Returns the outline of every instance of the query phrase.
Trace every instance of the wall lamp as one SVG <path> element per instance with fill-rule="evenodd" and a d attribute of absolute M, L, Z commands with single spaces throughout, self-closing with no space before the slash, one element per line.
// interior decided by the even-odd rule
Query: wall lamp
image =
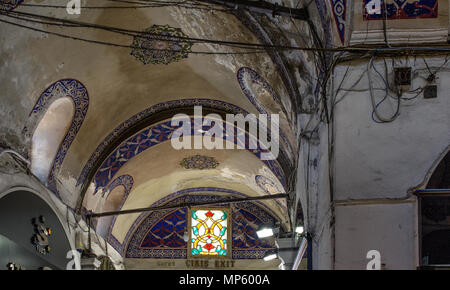
<path fill-rule="evenodd" d="M 279 253 L 288 252 L 293 252 L 295 253 L 300 249 L 296 247 L 290 247 L 288 248 L 282 248 L 274 250 L 267 251 L 264 256 L 263 258 L 265 262 L 269 261 L 279 258 Z"/>
<path fill-rule="evenodd" d="M 269 261 L 277 258 L 278 256 L 276 251 L 267 251 L 264 256 L 264 258 L 263 256 L 264 261 Z"/>
<path fill-rule="evenodd" d="M 275 234 L 279 232 L 279 228 L 271 224 L 261 224 L 256 232 L 258 238 L 266 238 L 274 236 Z"/>
<path fill-rule="evenodd" d="M 279 227 L 275 226 L 271 224 L 263 224 L 259 226 L 256 232 L 258 238 L 267 238 L 273 236 L 279 232 Z M 303 225 L 298 225 L 295 229 L 295 233 L 300 234 L 300 235 L 304 233 L 304 229 Z"/>

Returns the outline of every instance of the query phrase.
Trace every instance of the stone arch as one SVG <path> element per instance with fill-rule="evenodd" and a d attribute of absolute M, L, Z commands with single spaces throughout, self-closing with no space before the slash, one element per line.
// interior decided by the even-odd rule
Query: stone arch
<path fill-rule="evenodd" d="M 104 160 L 94 176 L 93 180 L 95 184 L 95 190 L 105 187 L 114 176 L 126 162 L 144 151 L 164 142 L 168 142 L 176 128 L 171 126 L 170 120 L 146 128 L 135 134 L 123 142 L 114 150 L 110 153 L 108 157 Z M 273 173 L 279 180 L 282 185 L 286 188 L 285 172 L 276 159 L 272 160 L 261 160 Z M 241 144 L 242 139 L 236 136 L 244 136 L 246 145 L 251 142 L 259 143 L 256 137 L 249 134 L 236 126 L 231 125 L 237 129 L 237 133 L 233 142 L 239 146 L 245 147 L 245 144 Z M 244 148 L 249 152 L 258 158 L 267 150 L 261 149 L 258 145 L 258 149 L 252 149 Z M 194 117 L 190 118 L 192 124 L 195 122 Z M 197 134 L 205 135 L 205 131 L 202 131 Z M 226 133 L 221 137 L 226 141 Z M 195 134 L 194 129 L 192 129 L 191 137 Z"/>
<path fill-rule="evenodd" d="M 241 67 L 237 73 L 237 80 L 239 84 L 242 91 L 247 98 L 254 106 L 260 114 L 264 114 L 270 116 L 269 108 L 264 104 L 271 101 L 273 101 L 279 107 L 271 109 L 277 110 L 281 110 L 286 120 L 291 121 L 288 113 L 285 107 L 282 103 L 280 98 L 270 84 L 254 70 L 248 67 Z M 294 166 L 294 159 L 295 159 L 294 151 L 291 144 L 288 140 L 282 129 L 280 127 L 280 139 L 288 150 L 289 154 L 294 158 L 290 159 L 291 165 Z M 255 92 L 252 87 L 252 85 L 258 85 L 266 91 L 269 96 L 265 96 L 271 100 L 264 100 L 264 96 L 257 97 Z"/>
<path fill-rule="evenodd" d="M 26 192 L 34 195 L 41 199 L 53 212 L 56 216 L 62 227 L 71 249 L 75 251 L 76 249 L 74 234 L 71 230 L 67 222 L 67 216 L 61 213 L 58 207 L 55 203 L 51 198 L 50 194 L 40 192 L 28 187 L 18 186 L 14 186 L 3 192 L 0 192 L 0 200 L 8 195 L 12 195 L 17 192 Z"/>
<path fill-rule="evenodd" d="M 57 153 L 57 151 L 73 119 L 74 113 L 74 108 L 73 103 L 69 97 L 62 97 L 52 102 L 41 121 L 39 123 L 32 137 L 31 144 L 30 163 L 31 161 L 31 172 L 39 178 L 44 183 L 46 183 L 50 172 L 53 161 Z"/>
<path fill-rule="evenodd" d="M 23 0 L 12 0 L 8 1 L 0 1 L 0 9 L 2 10 L 11 11 L 13 10 L 23 2 Z"/>
<path fill-rule="evenodd" d="M 433 173 L 430 177 L 427 183 L 427 188 L 430 189 L 445 189 L 450 188 L 450 152 L 448 149 L 445 155 L 434 169 Z"/>
<path fill-rule="evenodd" d="M 409 189 L 408 192 L 411 193 L 419 189 L 423 189 L 427 188 L 430 182 L 432 177 L 445 158 L 449 158 L 450 154 L 450 145 L 448 145 L 439 155 L 439 156 L 433 163 L 431 167 L 427 172 L 422 182 L 419 184 Z"/>
<path fill-rule="evenodd" d="M 105 202 L 103 207 L 103 211 L 120 211 L 133 187 L 134 182 L 133 177 L 130 175 L 125 174 L 118 177 L 113 180 L 108 186 L 104 188 L 101 194 L 105 198 Z M 108 216 L 99 218 L 96 223 L 97 225 L 96 229 L 99 234 L 105 237 L 109 236 L 115 223 L 117 216 Z M 111 195 L 112 191 L 119 186 L 123 187 L 124 191 L 121 195 Z"/>
<path fill-rule="evenodd" d="M 163 121 L 177 113 L 187 113 L 187 110 L 197 106 L 202 106 L 205 111 L 207 109 L 215 112 L 247 115 L 249 112 L 233 104 L 224 101 L 204 98 L 191 98 L 187 99 L 173 100 L 153 105 L 134 115 L 121 123 L 102 140 L 92 154 L 84 166 L 77 180 L 76 186 L 82 186 L 81 193 L 77 203 L 76 209 L 81 210 L 85 193 L 90 183 L 94 178 L 99 169 L 120 144 L 139 132 L 155 123 Z M 276 167 L 278 172 L 287 172 L 292 165 L 292 160 L 288 159 L 289 154 L 287 152 L 284 141 L 280 143 L 280 154 L 277 160 L 267 162 Z M 285 186 L 285 182 L 283 177 L 283 186 Z M 121 136 L 126 136 L 120 140 Z"/>
<path fill-rule="evenodd" d="M 233 104 L 218 100 L 198 98 L 193 99 L 187 99 L 175 100 L 156 104 L 134 115 L 130 118 L 119 125 L 101 142 L 99 144 L 83 168 L 81 173 L 77 181 L 77 186 L 84 183 L 89 177 L 89 175 L 94 168 L 96 164 L 107 149 L 115 140 L 118 136 L 122 135 L 135 124 L 142 122 L 151 117 L 157 114 L 168 110 L 173 111 L 180 108 L 186 108 L 195 106 L 199 106 L 216 110 L 221 110 L 228 113 L 247 115 L 249 112 Z M 283 146 L 279 150 L 284 151 Z"/>

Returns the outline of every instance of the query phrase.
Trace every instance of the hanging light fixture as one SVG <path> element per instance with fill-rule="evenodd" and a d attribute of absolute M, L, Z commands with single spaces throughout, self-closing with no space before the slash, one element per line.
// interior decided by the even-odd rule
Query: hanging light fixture
<path fill-rule="evenodd" d="M 187 230 L 186 228 L 183 234 L 183 240 L 186 242 L 188 242 L 189 238 L 189 235 Z"/>

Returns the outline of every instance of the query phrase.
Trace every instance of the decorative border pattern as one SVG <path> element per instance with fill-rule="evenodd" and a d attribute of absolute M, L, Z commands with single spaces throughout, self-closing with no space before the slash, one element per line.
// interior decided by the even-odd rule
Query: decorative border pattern
<path fill-rule="evenodd" d="M 385 3 L 385 1 L 382 1 L 381 9 L 381 13 L 377 14 L 367 14 L 366 6 L 371 0 L 363 0 L 363 18 L 365 21 L 370 20 L 380 20 L 384 19 L 384 15 L 385 11 L 387 20 L 402 19 L 431 18 L 438 18 L 438 0 L 394 0 L 389 3 Z"/>
<path fill-rule="evenodd" d="M 280 101 L 279 97 L 277 95 L 274 90 L 264 78 L 259 75 L 256 71 L 248 67 L 241 67 L 237 73 L 237 79 L 241 88 L 241 89 L 250 102 L 254 105 L 261 114 L 269 115 L 269 114 L 262 105 L 261 105 L 256 96 L 254 96 L 251 90 L 247 85 L 244 79 L 245 76 L 249 76 L 252 82 L 261 85 L 264 89 L 268 91 L 272 97 L 273 100 L 282 108 L 283 112 L 287 115 L 287 113 Z"/>
<path fill-rule="evenodd" d="M 303 99 L 299 92 L 296 84 L 295 77 L 291 70 L 287 68 L 287 63 L 283 54 L 279 51 L 270 49 L 266 51 L 270 57 L 276 68 L 290 97 L 291 104 L 294 108 L 299 109 L 299 105 L 297 101 Z M 251 13 L 247 11 L 243 12 L 238 10 L 234 13 L 239 19 L 242 23 L 245 26 L 258 38 L 260 42 L 264 44 L 273 45 L 277 43 L 277 41 L 273 41 L 271 37 L 259 22 L 255 19 Z M 303 55 L 301 53 L 297 54 L 304 64 L 305 63 Z M 297 121 L 295 118 L 295 124 Z M 317 0 L 320 1 L 324 0 Z"/>
<path fill-rule="evenodd" d="M 109 194 L 112 190 L 118 186 L 123 186 L 125 190 L 125 195 L 128 196 L 129 192 L 130 192 L 133 185 L 134 181 L 131 175 L 126 174 L 118 177 L 111 182 L 108 186 L 104 188 L 102 193 L 102 197 L 104 197 L 104 195 L 108 193 Z M 96 193 L 95 191 L 93 195 L 97 194 Z"/>
<path fill-rule="evenodd" d="M 23 0 L 0 0 L 0 10 L 12 11 L 13 10 L 23 2 Z"/>
<path fill-rule="evenodd" d="M 102 164 L 94 177 L 95 191 L 102 187 L 106 186 L 114 176 L 126 162 L 149 148 L 170 140 L 172 133 L 178 128 L 171 125 L 171 120 L 152 126 L 137 133 L 123 142 L 116 148 Z M 245 145 L 253 143 L 259 144 L 255 137 L 250 135 L 245 131 L 233 125 L 237 129 L 237 133 L 234 139 L 234 143 L 245 148 Z M 283 186 L 285 186 L 285 177 L 282 169 L 276 160 L 261 160 L 275 175 L 279 179 Z M 195 119 L 191 117 L 191 124 L 192 128 L 191 135 L 203 136 L 212 126 L 199 126 L 198 131 L 195 131 L 196 127 L 194 124 Z M 260 149 L 246 149 L 260 159 L 260 155 L 268 150 Z M 226 128 L 222 128 L 224 133 L 222 137 L 227 141 Z M 237 136 L 245 136 L 245 143 L 241 145 L 241 138 Z"/>
<path fill-rule="evenodd" d="M 125 253 L 125 258 L 160 258 L 183 259 L 187 257 L 187 243 L 182 238 L 181 233 L 170 231 L 168 238 L 173 238 L 173 234 L 176 233 L 176 243 L 181 245 L 177 247 L 148 247 L 144 245 L 150 231 L 154 230 L 158 232 L 158 237 L 165 240 L 164 233 L 160 233 L 157 228 L 162 220 L 167 221 L 174 213 L 176 220 L 169 221 L 168 225 L 172 226 L 176 225 L 177 232 L 180 228 L 186 228 L 187 224 L 186 216 L 187 208 L 179 209 L 155 212 L 147 214 L 144 220 L 140 224 L 132 236 Z M 273 223 L 275 218 L 259 207 L 249 202 L 234 204 L 233 211 L 231 216 L 232 220 L 232 259 L 259 259 L 263 258 L 266 251 L 275 249 L 275 245 L 261 242 L 256 235 L 256 231 L 259 225 L 263 223 Z M 181 202 L 199 202 L 227 200 L 224 196 L 198 195 L 188 195 L 179 197 L 169 202 L 168 204 L 175 204 Z M 180 224 L 179 215 L 184 215 L 184 221 Z"/>
<path fill-rule="evenodd" d="M 70 97 L 73 102 L 75 110 L 71 125 L 59 147 L 48 176 L 47 185 L 50 190 L 61 200 L 56 184 L 55 174 L 57 174 L 63 162 L 68 150 L 79 130 L 87 114 L 89 103 L 89 96 L 86 88 L 80 81 L 73 79 L 64 79 L 56 82 L 49 86 L 39 97 L 30 113 L 25 127 L 22 132 L 26 137 L 31 138 L 39 122 L 44 116 L 52 102 L 59 98 L 66 97 Z"/>
<path fill-rule="evenodd" d="M 266 189 L 266 185 L 269 185 L 277 189 L 277 193 L 282 193 L 285 191 L 280 190 L 277 184 L 270 179 L 264 176 L 260 175 L 256 175 L 255 177 L 255 181 L 258 186 L 258 187 L 262 189 L 264 193 L 265 193 L 269 195 L 275 194 Z M 287 212 L 287 207 L 286 203 L 284 203 L 280 202 L 277 198 L 273 201 L 278 205 L 281 210 L 286 210 Z"/>
<path fill-rule="evenodd" d="M 345 35 L 346 15 L 346 0 L 330 0 L 332 8 L 333 16 L 334 16 L 337 28 L 341 42 L 344 46 L 345 39 Z"/>
<path fill-rule="evenodd" d="M 102 194 L 102 198 L 107 191 L 108 195 L 112 190 L 118 186 L 123 186 L 124 188 L 124 194 L 119 205 L 116 211 L 120 211 L 125 203 L 130 193 L 134 183 L 134 178 L 130 175 L 122 175 L 114 179 L 106 188 L 106 192 L 105 190 Z M 118 216 L 114 215 L 110 225 L 108 231 L 107 237 L 109 237 L 115 224 L 116 220 Z M 94 194 L 95 196 L 95 191 Z"/>
<path fill-rule="evenodd" d="M 85 182 L 89 173 L 109 144 L 115 139 L 123 133 L 130 127 L 137 122 L 149 117 L 154 114 L 164 111 L 179 108 L 193 106 L 202 106 L 210 108 L 222 110 L 229 113 L 246 115 L 249 113 L 241 108 L 230 103 L 217 100 L 207 99 L 202 99 L 189 99 L 175 100 L 156 104 L 134 115 L 130 118 L 119 125 L 99 144 L 85 165 L 77 181 L 77 186 Z M 283 146 L 279 149 L 287 156 Z"/>
<path fill-rule="evenodd" d="M 322 27 L 325 37 L 325 47 L 329 47 L 333 45 L 333 35 L 331 31 L 330 17 L 329 17 L 326 1 L 320 0 L 314 0 L 320 16 L 321 17 Z M 330 56 L 330 52 L 325 52 L 328 57 Z"/>
<path fill-rule="evenodd" d="M 268 115 L 268 123 L 270 115 L 260 103 L 257 97 L 253 94 L 251 89 L 247 85 L 244 79 L 248 74 L 252 82 L 257 83 L 263 86 L 263 88 L 269 92 L 273 99 L 282 109 L 285 115 L 288 116 L 288 114 L 274 90 L 266 80 L 262 77 L 254 70 L 248 67 L 241 67 L 237 73 L 237 79 L 242 91 L 247 98 L 255 107 L 259 113 Z M 280 127 L 279 134 L 284 144 L 288 149 L 293 157 L 294 152 L 290 143 L 283 132 Z M 291 166 L 295 165 L 294 164 L 294 160 L 288 158 Z"/>
<path fill-rule="evenodd" d="M 206 192 L 222 193 L 231 194 L 228 196 L 221 196 L 221 198 L 226 199 L 231 196 L 248 197 L 244 194 L 233 190 L 223 188 L 209 187 L 197 187 L 195 188 L 191 188 L 185 189 L 172 193 L 153 203 L 150 207 L 157 207 L 157 206 L 173 204 L 176 200 L 178 198 L 192 194 Z M 115 249 L 124 256 L 127 248 L 130 243 L 131 237 L 133 236 L 137 229 L 143 221 L 149 214 L 144 212 L 139 215 L 139 216 L 133 223 L 129 229 L 122 243 L 120 243 L 111 233 L 108 237 L 108 241 L 114 249 Z M 257 204 L 260 209 L 268 213 L 275 219 L 279 219 L 281 218 L 271 211 L 264 203 L 256 201 L 255 204 Z M 260 216 L 257 213 L 256 216 Z"/>
<path fill-rule="evenodd" d="M 325 37 L 325 47 L 333 47 L 333 34 L 331 30 L 331 25 L 330 21 L 331 15 L 329 18 L 327 2 L 323 0 L 314 0 L 319 13 L 322 25 L 322 29 Z M 316 86 L 314 92 L 314 96 L 317 105 L 319 101 L 319 96 L 321 89 L 321 83 L 316 81 Z M 324 54 L 326 62 L 330 64 L 332 53 L 327 51 L 325 51 Z M 325 72 L 326 67 L 318 67 L 320 68 L 319 72 L 318 79 L 323 79 Z"/>
<path fill-rule="evenodd" d="M 159 211 L 148 214 L 144 221 L 141 223 L 132 237 L 125 252 L 125 258 L 187 258 L 187 243 L 183 240 L 181 247 L 172 248 L 166 247 L 157 247 L 155 248 L 141 247 L 148 234 L 160 221 L 169 218 L 174 214 L 179 213 L 184 215 L 184 219 L 182 227 L 186 229 L 186 208 L 182 208 L 182 209 Z"/>

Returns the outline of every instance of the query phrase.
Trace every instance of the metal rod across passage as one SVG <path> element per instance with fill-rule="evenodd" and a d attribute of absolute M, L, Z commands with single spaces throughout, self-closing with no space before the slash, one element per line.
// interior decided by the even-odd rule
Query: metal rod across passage
<path fill-rule="evenodd" d="M 450 189 L 419 189 L 414 191 L 414 194 L 419 195 L 423 195 L 430 194 L 428 195 L 435 194 L 450 194 Z"/>
<path fill-rule="evenodd" d="M 226 6 L 232 9 L 246 9 L 253 12 L 259 13 L 272 14 L 273 16 L 277 15 L 295 18 L 301 20 L 308 20 L 309 17 L 307 9 L 303 8 L 294 8 L 283 6 L 265 1 L 236 0 L 198 0 L 198 1 L 212 4 L 216 4 Z"/>
<path fill-rule="evenodd" d="M 183 203 L 172 205 L 166 205 L 154 207 L 139 208 L 126 210 L 97 213 L 87 214 L 86 216 L 88 219 L 101 217 L 128 214 L 144 212 L 151 211 L 156 211 L 170 209 L 187 207 L 219 204 L 232 203 L 255 201 L 273 199 L 288 198 L 289 195 L 286 193 L 281 193 L 283 194 L 278 194 L 263 196 L 256 197 L 236 198 L 214 201 L 207 202 L 187 203 Z"/>

